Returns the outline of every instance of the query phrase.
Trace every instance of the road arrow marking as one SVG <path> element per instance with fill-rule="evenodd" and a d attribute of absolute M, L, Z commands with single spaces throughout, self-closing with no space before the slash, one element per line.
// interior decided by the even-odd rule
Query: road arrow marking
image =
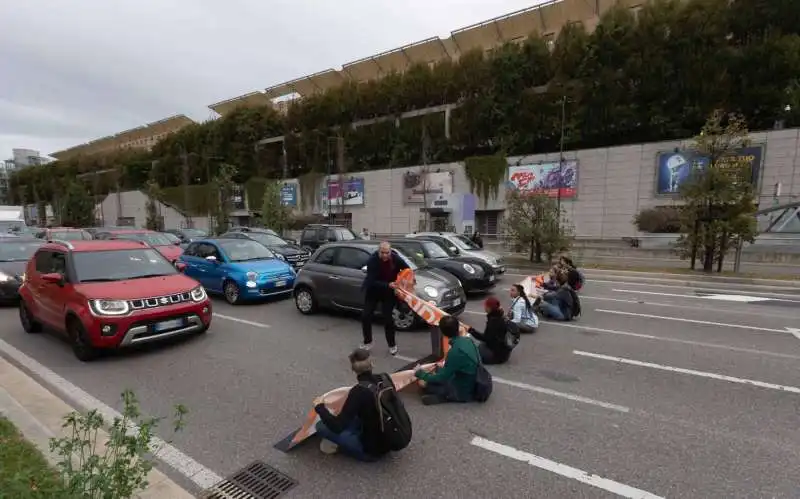
<path fill-rule="evenodd" d="M 800 340 L 800 329 L 796 328 L 794 328 L 786 327 L 786 330 L 798 339 Z"/>

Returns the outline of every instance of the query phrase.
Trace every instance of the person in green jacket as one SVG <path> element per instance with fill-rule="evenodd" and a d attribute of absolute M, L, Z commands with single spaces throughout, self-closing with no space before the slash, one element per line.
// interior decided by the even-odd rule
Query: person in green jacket
<path fill-rule="evenodd" d="M 426 383 L 422 399 L 423 405 L 430 405 L 448 402 L 469 402 L 474 400 L 476 374 L 480 359 L 477 347 L 470 337 L 459 335 L 459 323 L 453 316 L 446 316 L 441 319 L 439 327 L 443 335 L 449 339 L 450 349 L 447 354 L 443 367 L 430 373 L 420 369 L 415 369 L 415 376 Z"/>

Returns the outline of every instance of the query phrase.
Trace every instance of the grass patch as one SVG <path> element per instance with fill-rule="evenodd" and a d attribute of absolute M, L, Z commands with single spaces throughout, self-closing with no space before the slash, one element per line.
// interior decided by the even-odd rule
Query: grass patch
<path fill-rule="evenodd" d="M 0 497 L 40 499 L 67 499 L 74 497 L 66 492 L 58 474 L 49 464 L 37 447 L 26 439 L 10 421 L 0 415 Z"/>

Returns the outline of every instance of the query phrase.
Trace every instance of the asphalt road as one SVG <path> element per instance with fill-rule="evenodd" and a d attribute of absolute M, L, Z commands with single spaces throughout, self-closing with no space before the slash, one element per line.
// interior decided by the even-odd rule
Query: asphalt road
<path fill-rule="evenodd" d="M 301 316 L 290 301 L 231 307 L 217 300 L 214 326 L 207 336 L 108 357 L 87 365 L 76 361 L 67 346 L 49 335 L 26 335 L 20 328 L 15 310 L 0 310 L 0 338 L 107 404 L 118 407 L 119 394 L 127 387 L 136 391 L 148 415 L 168 415 L 173 404 L 182 403 L 190 409 L 187 429 L 172 440 L 177 448 L 223 477 L 255 460 L 263 460 L 300 482 L 286 497 L 399 498 L 473 497 L 578 498 L 613 497 L 728 498 L 800 498 L 800 429 L 800 340 L 785 329 L 800 326 L 800 301 L 763 301 L 756 303 L 699 298 L 690 291 L 639 284 L 624 288 L 618 283 L 589 283 L 582 291 L 584 316 L 570 324 L 544 323 L 536 335 L 524 338 L 508 365 L 489 367 L 495 377 L 495 392 L 487 404 L 423 407 L 414 393 L 403 395 L 415 426 L 413 445 L 384 462 L 366 465 L 319 453 L 316 440 L 286 455 L 272 445 L 299 426 L 314 397 L 332 388 L 352 383 L 346 356 L 361 340 L 358 320 L 344 316 Z M 380 340 L 374 350 L 379 369 L 393 370 L 430 352 L 426 331 L 399 334 L 400 358 L 391 358 Z M 482 328 L 480 298 L 474 299 L 461 319 Z M 522 276 L 507 275 L 498 294 Z M 375 325 L 376 338 L 382 339 L 380 324 Z"/>

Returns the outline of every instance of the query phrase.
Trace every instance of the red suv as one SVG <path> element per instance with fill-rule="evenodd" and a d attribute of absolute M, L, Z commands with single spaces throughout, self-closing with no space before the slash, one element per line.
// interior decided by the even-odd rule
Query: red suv
<path fill-rule="evenodd" d="M 112 349 L 147 343 L 181 335 L 202 334 L 209 328 L 212 317 L 212 306 L 202 286 L 180 272 L 160 253 L 145 242 L 121 240 L 96 241 L 52 241 L 41 246 L 28 263 L 19 292 L 21 297 L 19 311 L 22 327 L 28 333 L 38 332 L 43 328 L 53 329 L 67 336 L 78 359 L 82 361 L 92 360 L 105 349 Z"/>

